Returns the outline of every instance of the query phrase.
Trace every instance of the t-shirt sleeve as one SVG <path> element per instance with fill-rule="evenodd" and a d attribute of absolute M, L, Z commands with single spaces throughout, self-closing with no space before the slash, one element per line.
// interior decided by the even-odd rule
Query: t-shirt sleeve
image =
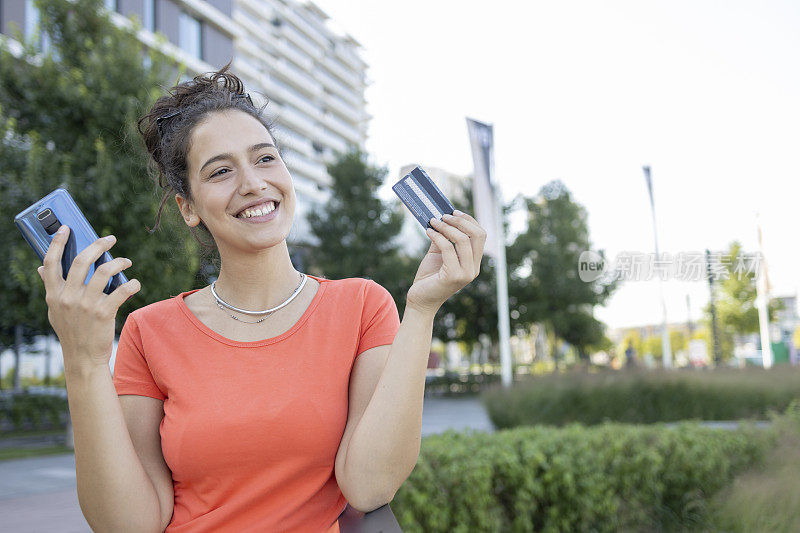
<path fill-rule="evenodd" d="M 361 328 L 358 348 L 356 353 L 359 354 L 371 348 L 392 343 L 399 329 L 400 323 L 399 314 L 393 298 L 389 292 L 381 285 L 368 279 L 364 289 L 365 291 L 364 306 L 361 319 Z"/>
<path fill-rule="evenodd" d="M 130 314 L 127 318 L 120 335 L 115 359 L 112 379 L 118 395 L 131 394 L 152 397 L 163 401 L 166 397 L 156 384 L 144 354 L 140 330 L 134 316 Z"/>

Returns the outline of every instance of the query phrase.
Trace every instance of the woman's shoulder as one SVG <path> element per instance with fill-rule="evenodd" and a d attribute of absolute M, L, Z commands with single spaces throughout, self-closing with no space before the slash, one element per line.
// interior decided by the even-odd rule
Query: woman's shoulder
<path fill-rule="evenodd" d="M 180 314 L 180 299 L 185 293 L 179 293 L 178 295 L 163 299 L 146 305 L 135 310 L 128 315 L 133 317 L 138 323 L 145 322 L 170 320 L 170 318 Z"/>
<path fill-rule="evenodd" d="M 341 296 L 352 296 L 358 293 L 362 293 L 373 290 L 377 287 L 383 288 L 380 284 L 369 278 L 359 277 L 353 277 L 337 279 L 331 279 L 319 277 L 315 277 L 321 283 L 327 284 L 326 291 Z"/>

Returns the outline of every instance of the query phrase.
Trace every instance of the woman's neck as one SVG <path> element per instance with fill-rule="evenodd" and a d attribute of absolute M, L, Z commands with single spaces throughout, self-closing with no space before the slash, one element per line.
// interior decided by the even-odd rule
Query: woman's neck
<path fill-rule="evenodd" d="M 226 302 L 241 309 L 254 310 L 268 309 L 282 303 L 295 291 L 300 281 L 300 275 L 291 262 L 286 242 L 254 254 L 233 254 L 220 251 L 221 265 L 220 274 L 215 286 L 216 293 Z"/>

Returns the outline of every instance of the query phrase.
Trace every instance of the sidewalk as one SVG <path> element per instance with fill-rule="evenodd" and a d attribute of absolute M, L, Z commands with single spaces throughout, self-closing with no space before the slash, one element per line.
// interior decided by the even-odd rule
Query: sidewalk
<path fill-rule="evenodd" d="M 0 533 L 92 533 L 79 508 L 76 487 L 74 455 L 69 454 L 0 462 L 0 522 Z M 483 431 L 493 431 L 492 426 L 484 409 L 477 397 L 458 398 L 432 398 L 425 398 L 422 421 L 422 436 L 439 433 L 450 429 L 461 430 L 470 428 Z"/>

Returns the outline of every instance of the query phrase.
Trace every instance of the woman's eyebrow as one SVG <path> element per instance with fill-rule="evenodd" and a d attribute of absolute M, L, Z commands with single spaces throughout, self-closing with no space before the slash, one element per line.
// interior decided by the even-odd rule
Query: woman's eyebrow
<path fill-rule="evenodd" d="M 217 161 L 227 159 L 231 159 L 234 157 L 229 153 L 224 153 L 212 157 L 203 164 L 199 172 L 201 172 L 209 165 Z M 251 152 L 255 152 L 261 149 L 266 148 L 276 148 L 274 144 L 270 143 L 259 143 L 250 147 L 249 150 Z"/>

